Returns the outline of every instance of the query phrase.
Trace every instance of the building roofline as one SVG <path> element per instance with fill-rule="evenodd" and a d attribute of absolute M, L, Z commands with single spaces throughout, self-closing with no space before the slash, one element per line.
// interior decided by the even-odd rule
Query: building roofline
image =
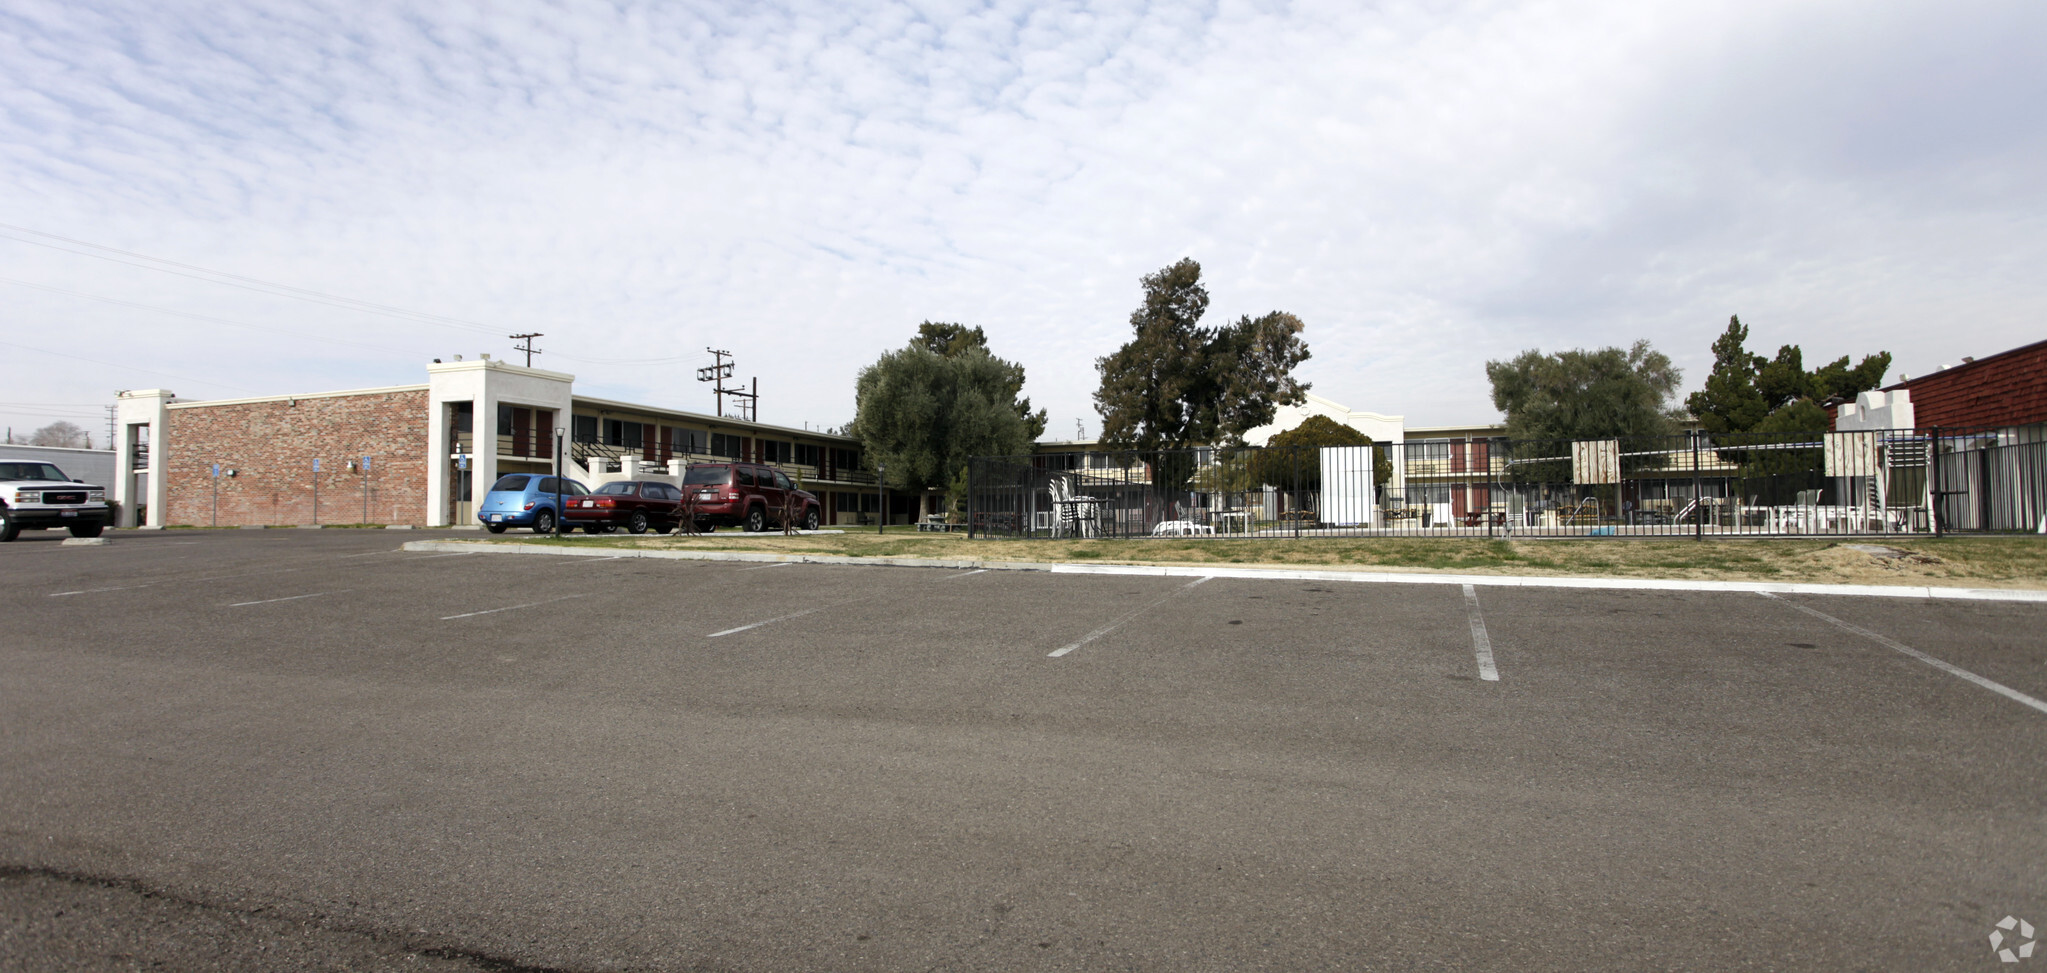
<path fill-rule="evenodd" d="M 676 416 L 703 423 L 719 423 L 766 431 L 785 433 L 796 436 L 811 436 L 857 444 L 859 440 L 855 437 L 819 430 L 792 428 L 750 420 L 714 416 L 682 410 L 575 394 L 571 398 L 571 406 L 587 404 L 646 414 Z"/>
<path fill-rule="evenodd" d="M 1913 386 L 1940 377 L 1946 376 L 1995 362 L 2002 358 L 2036 350 L 2047 348 L 2047 340 L 2043 340 L 1954 365 L 1942 367 L 1930 372 L 1880 388 L 1879 391 L 1909 390 Z"/>
<path fill-rule="evenodd" d="M 498 359 L 479 359 L 449 362 L 435 361 L 426 366 L 430 374 L 437 373 L 476 370 L 498 370 L 531 375 L 537 377 L 570 383 L 575 379 L 572 374 L 518 365 Z"/>
<path fill-rule="evenodd" d="M 279 401 L 293 401 L 303 399 L 318 399 L 377 394 L 387 394 L 429 390 L 428 384 L 384 387 L 309 393 L 296 393 L 229 399 L 181 401 L 174 400 L 167 404 L 167 408 L 174 409 L 249 404 Z"/>

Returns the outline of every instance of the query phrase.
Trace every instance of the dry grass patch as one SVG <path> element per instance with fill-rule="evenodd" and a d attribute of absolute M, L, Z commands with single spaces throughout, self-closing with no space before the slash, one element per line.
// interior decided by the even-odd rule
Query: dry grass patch
<path fill-rule="evenodd" d="M 1994 537 L 1705 540 L 1600 538 L 1494 540 L 1455 538 L 1350 538 L 1280 539 L 1153 538 L 1121 540 L 1003 540 L 905 531 L 801 536 L 724 534 L 690 537 L 617 535 L 559 540 L 542 537 L 491 538 L 498 543 L 932 559 L 1142 564 L 1277 566 L 1541 576 L 1577 576 L 1994 587 L 2047 589 L 2047 538 L 2032 536 Z"/>

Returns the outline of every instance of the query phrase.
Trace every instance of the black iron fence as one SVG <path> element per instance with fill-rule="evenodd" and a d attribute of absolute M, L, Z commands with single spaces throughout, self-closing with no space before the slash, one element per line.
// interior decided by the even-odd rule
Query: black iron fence
<path fill-rule="evenodd" d="M 969 466 L 968 519 L 972 533 L 1011 537 L 1628 536 L 1864 535 L 1988 531 L 2047 531 L 2047 430 L 2036 426 L 1989 430 L 1913 430 L 1707 435 L 1559 442 L 1483 438 L 1432 444 L 1428 450 L 1376 447 L 1207 449 L 1057 453 L 977 458 Z"/>

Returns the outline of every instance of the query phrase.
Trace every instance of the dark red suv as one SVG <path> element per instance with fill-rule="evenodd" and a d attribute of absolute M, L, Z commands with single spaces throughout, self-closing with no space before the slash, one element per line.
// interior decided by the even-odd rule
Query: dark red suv
<path fill-rule="evenodd" d="M 817 496 L 796 487 L 783 472 L 764 465 L 736 462 L 694 465 L 686 470 L 681 484 L 686 508 L 693 503 L 698 530 L 707 532 L 717 526 L 742 525 L 748 532 L 761 532 L 771 524 L 782 527 L 785 516 L 803 530 L 816 530 L 823 512 Z"/>

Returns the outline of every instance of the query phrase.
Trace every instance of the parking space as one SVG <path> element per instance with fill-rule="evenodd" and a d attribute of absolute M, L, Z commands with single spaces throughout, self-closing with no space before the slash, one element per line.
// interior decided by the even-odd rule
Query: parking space
<path fill-rule="evenodd" d="M 0 653 L 1 865 L 110 876 L 197 902 L 227 896 L 379 931 L 535 967 L 723 968 L 1643 968 L 1978 968 L 1989 924 L 2007 914 L 2047 916 L 2036 864 L 2046 859 L 2047 713 L 1868 637 L 1869 632 L 2034 699 L 2043 691 L 2042 606 L 1674 592 L 1590 591 L 597 558 L 407 553 L 371 531 L 164 533 L 0 561 L 12 634 Z"/>

